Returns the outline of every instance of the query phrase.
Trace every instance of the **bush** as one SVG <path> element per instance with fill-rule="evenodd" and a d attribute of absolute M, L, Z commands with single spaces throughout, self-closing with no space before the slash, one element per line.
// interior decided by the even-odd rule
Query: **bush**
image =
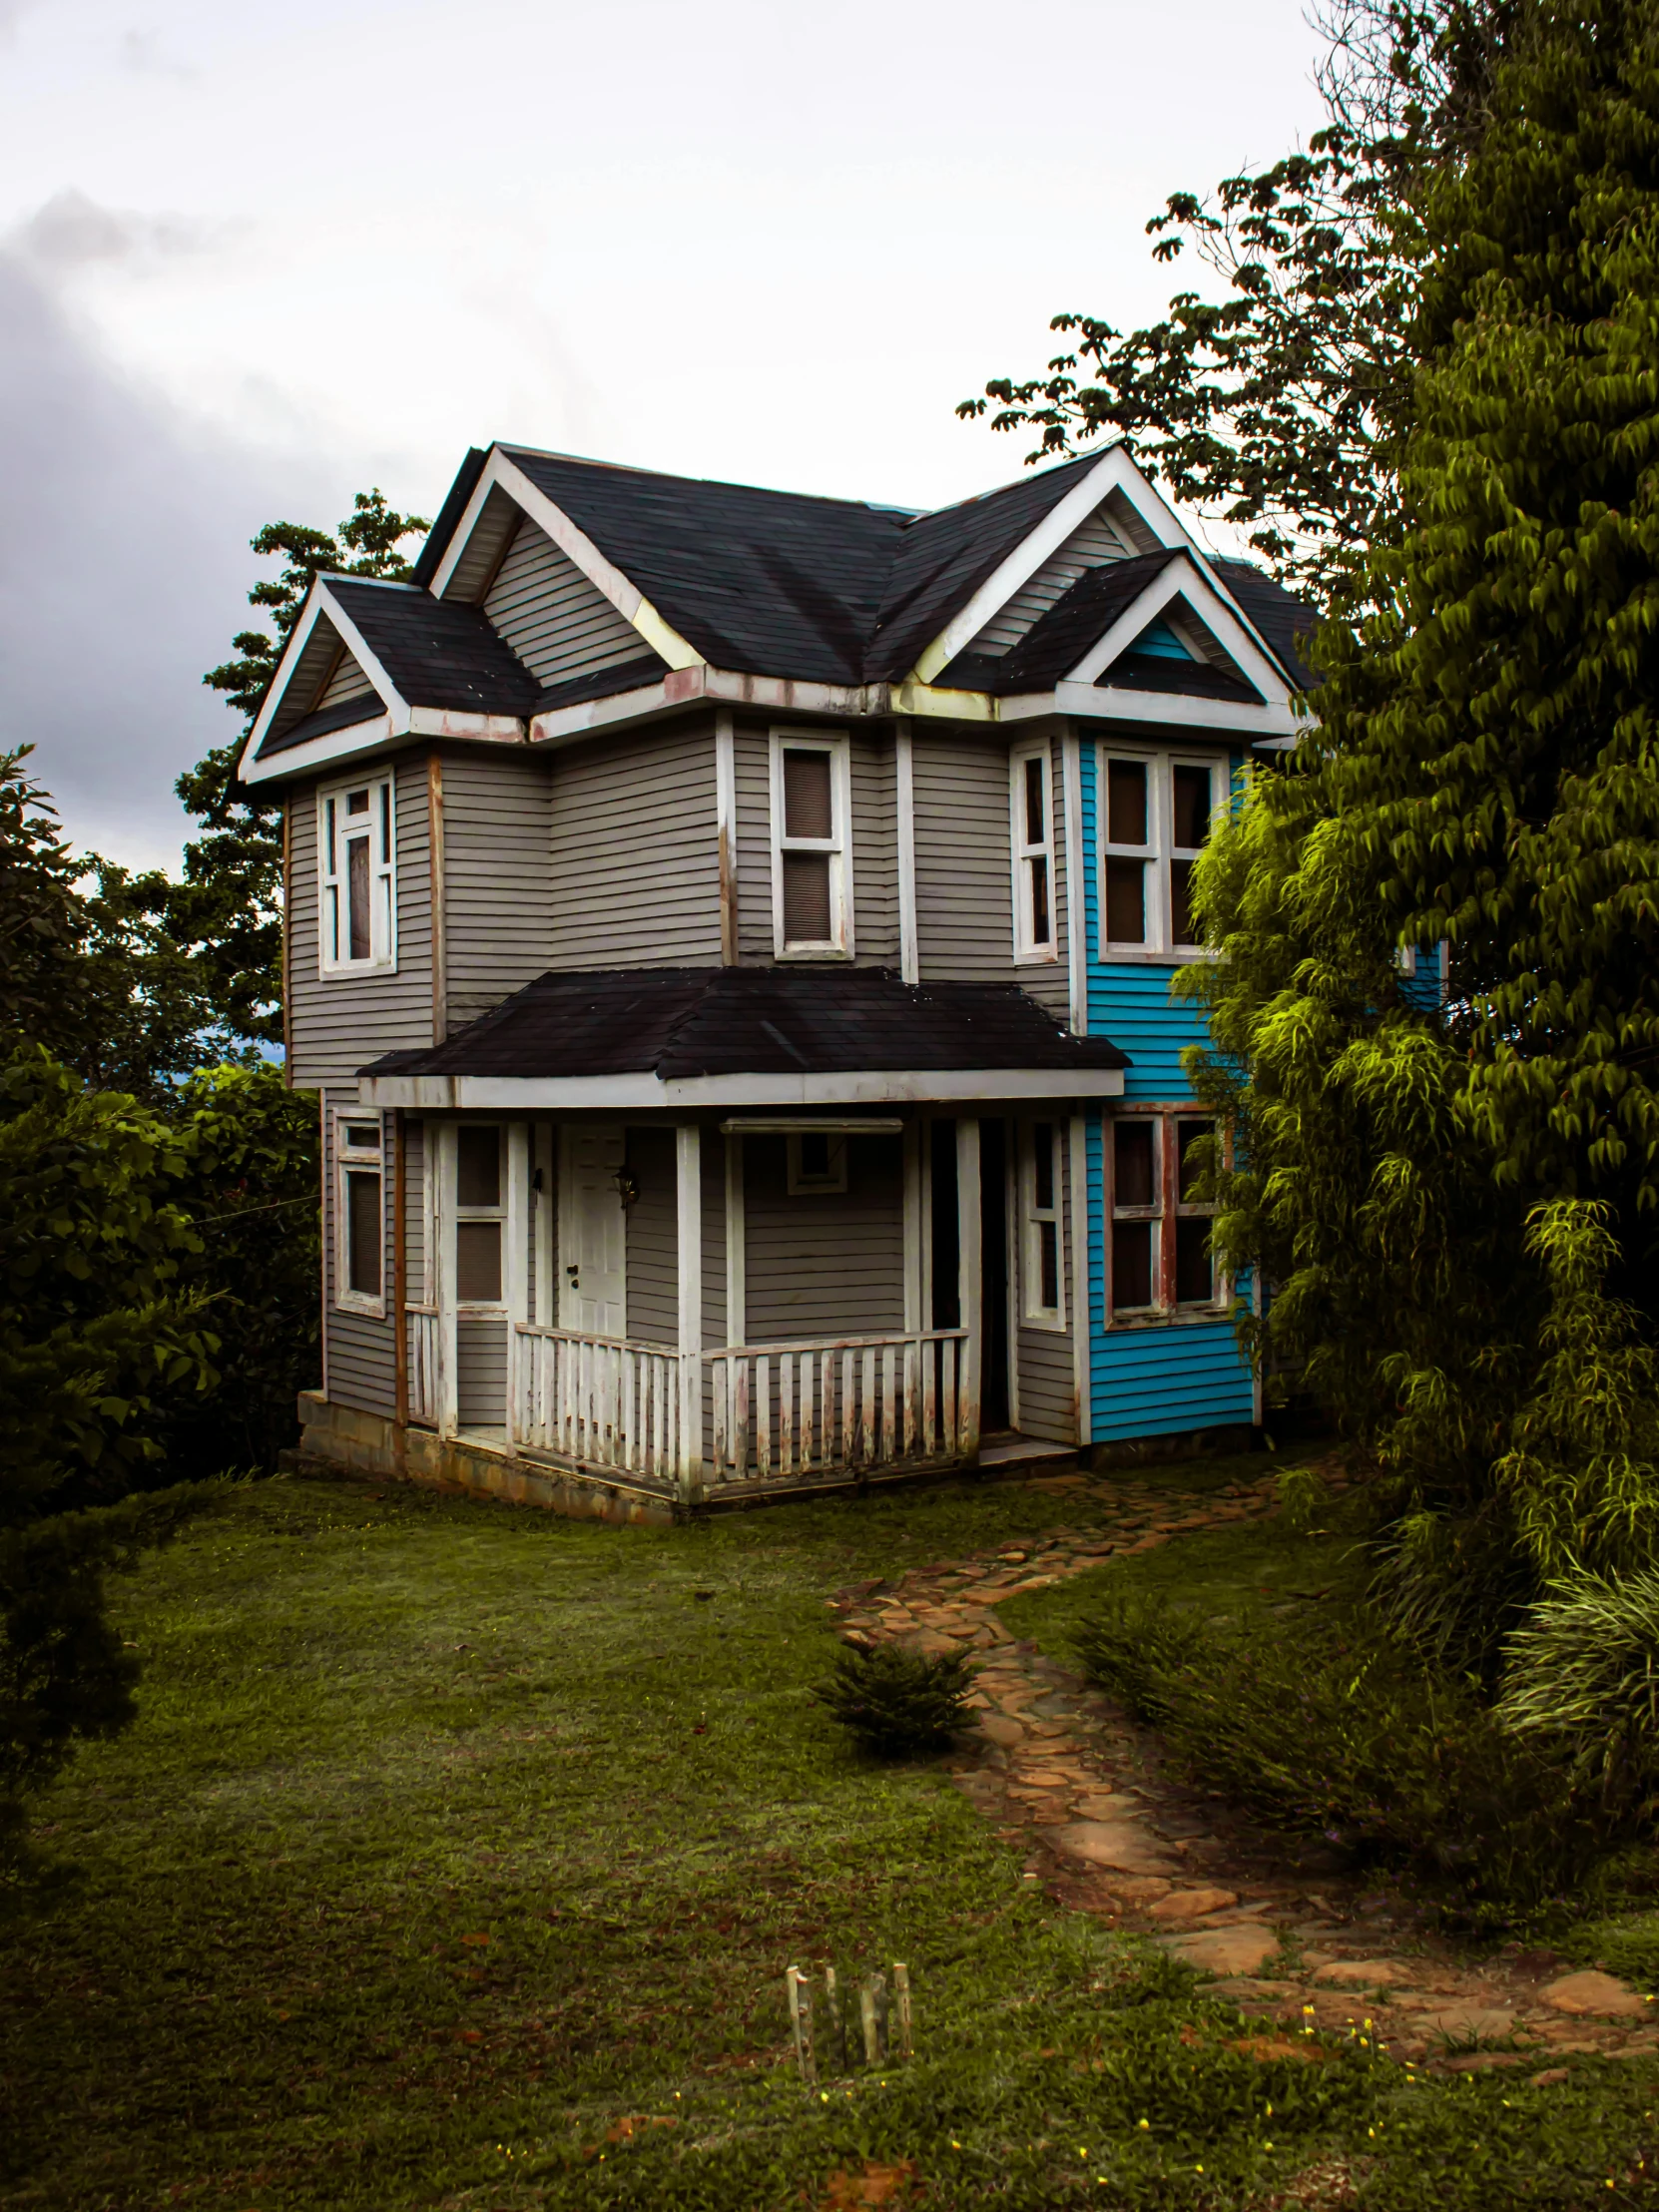
<path fill-rule="evenodd" d="M 831 1677 L 817 1689 L 818 1698 L 866 1748 L 886 1757 L 945 1748 L 968 1721 L 967 1697 L 973 1682 L 964 1653 L 929 1657 L 888 1643 L 867 1650 L 845 1649 L 839 1656 Z"/>
<path fill-rule="evenodd" d="M 1561 1764 L 1581 1790 L 1593 1795 L 1615 1816 L 1650 1820 L 1659 1806 L 1659 1570 L 1650 1569 L 1619 1581 L 1585 1574 L 1535 1604 L 1526 1622 L 1509 1636 L 1504 1647 L 1505 1671 L 1494 1714 L 1512 1734 Z"/>
<path fill-rule="evenodd" d="M 1282 1637 L 1220 1631 L 1119 1590 L 1077 1636 L 1077 1647 L 1089 1675 L 1160 1732 L 1192 1771 L 1274 1826 L 1321 1838 L 1359 1857 L 1404 1870 L 1451 1917 L 1489 1928 L 1511 1924 L 1566 1896 L 1595 1890 L 1603 1869 L 1630 1835 L 1545 1752 L 1518 1738 L 1482 1703 L 1471 1683 L 1434 1672 L 1370 1614 L 1356 1613 L 1340 1626 L 1342 1639 L 1318 1650 Z"/>

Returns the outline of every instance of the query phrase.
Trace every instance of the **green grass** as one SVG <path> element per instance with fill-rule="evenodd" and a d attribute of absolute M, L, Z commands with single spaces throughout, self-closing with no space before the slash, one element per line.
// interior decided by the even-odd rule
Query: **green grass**
<path fill-rule="evenodd" d="M 910 2159 L 927 2206 L 1247 2205 L 1327 2161 L 1353 2166 L 1380 2207 L 1645 2202 L 1633 2161 L 1649 2141 L 1650 2068 L 1585 2065 L 1565 2087 L 1535 2093 L 1510 2080 L 1409 2085 L 1356 2044 L 1314 2060 L 1237 2048 L 1244 2024 L 1160 1958 L 1052 1909 L 935 1766 L 864 1761 L 807 1694 L 834 1653 L 825 1599 L 837 1583 L 967 1553 L 1090 1516 L 1087 1503 L 1008 1486 L 913 1493 L 757 1514 L 671 1531 L 617 1530 L 400 1490 L 282 1481 L 244 1490 L 118 1590 L 120 1613 L 146 1664 L 140 1724 L 121 1742 L 88 1750 L 39 1809 L 47 1879 L 10 1900 L 0 1944 L 0 2204 L 56 2212 L 146 2212 L 179 2202 L 225 2212 L 518 2212 L 518 2207 L 767 2208 L 819 2203 L 832 2171 Z M 784 1966 L 811 1958 L 859 1972 L 902 1956 L 912 1969 L 920 2049 L 913 2065 L 803 2091 L 785 2054 Z M 1256 1532 L 1171 1545 L 1147 1571 L 1251 1557 L 1246 1583 L 1272 1579 Z M 1209 1485 L 1215 1465 L 1160 1477 Z"/>

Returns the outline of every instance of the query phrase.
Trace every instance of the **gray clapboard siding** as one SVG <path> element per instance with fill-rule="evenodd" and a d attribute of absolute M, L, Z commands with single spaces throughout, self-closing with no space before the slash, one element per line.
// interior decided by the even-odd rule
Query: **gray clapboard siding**
<path fill-rule="evenodd" d="M 378 702 L 378 696 L 362 668 L 349 651 L 344 651 L 320 695 L 315 702 L 315 710 L 325 709 L 349 700 L 361 698 Z"/>
<path fill-rule="evenodd" d="M 1103 506 L 1085 519 L 993 616 L 971 642 L 968 651 L 999 657 L 1024 637 L 1088 569 L 1126 558 L 1131 549 Z"/>
<path fill-rule="evenodd" d="M 647 641 L 563 551 L 527 519 L 521 525 L 482 602 L 486 617 L 506 644 L 544 684 L 637 659 L 650 650 Z"/>
<path fill-rule="evenodd" d="M 336 1197 L 334 1108 L 355 1105 L 355 1085 L 326 1090 L 323 1094 L 323 1324 L 327 1339 L 326 1368 L 330 1402 L 390 1418 L 395 1412 L 394 1333 L 388 1296 L 383 1318 L 336 1307 Z M 384 1186 L 386 1232 L 389 1246 L 391 1208 L 389 1176 Z"/>
<path fill-rule="evenodd" d="M 627 1168 L 637 1177 L 641 1196 L 626 1212 L 626 1333 L 632 1338 L 667 1345 L 678 1344 L 678 1265 L 676 1137 L 672 1128 L 636 1126 L 626 1129 Z"/>
<path fill-rule="evenodd" d="M 745 1140 L 746 1280 L 746 1339 L 753 1344 L 794 1339 L 820 1340 L 898 1331 L 903 1324 L 902 1153 L 899 1137 L 851 1139 L 848 1144 L 848 1191 L 843 1195 L 789 1197 L 785 1138 L 757 1136 Z"/>
<path fill-rule="evenodd" d="M 1055 941 L 1060 956 L 1052 962 L 1016 963 L 1012 949 L 1012 870 L 1009 752 L 1003 740 L 980 740 L 965 732 L 936 732 L 917 727 L 913 729 L 914 821 L 918 952 L 922 980 L 1011 981 L 1062 1016 L 1067 1009 L 1067 875 L 1064 830 L 1062 746 L 1057 736 L 1050 740 Z"/>
<path fill-rule="evenodd" d="M 395 757 L 395 874 L 397 917 L 397 963 L 394 971 L 323 977 L 319 972 L 318 840 L 316 782 L 297 788 L 290 797 L 289 867 L 287 898 L 290 971 L 286 979 L 292 1082 L 304 1087 L 352 1078 L 364 1064 L 383 1053 L 432 1043 L 430 888 L 426 761 L 422 754 Z M 383 774 L 386 763 L 373 763 L 366 773 Z"/>
<path fill-rule="evenodd" d="M 542 967 L 576 969 L 620 966 L 719 965 L 721 954 L 714 725 L 712 719 L 669 731 L 598 741 L 555 756 L 551 788 L 551 876 L 558 890 L 551 916 Z"/>
<path fill-rule="evenodd" d="M 1072 1324 L 1074 1317 L 1072 1301 L 1079 1294 L 1071 1236 L 1069 1122 L 1058 1110 L 1053 1117 L 1060 1135 L 1061 1188 L 1058 1196 L 1066 1327 L 1063 1333 L 1021 1325 L 1017 1333 L 1017 1366 L 1020 1432 L 1053 1443 L 1077 1442 L 1076 1376 Z M 1023 1236 L 1016 1212 L 1016 1236 Z"/>
<path fill-rule="evenodd" d="M 446 585 L 443 596 L 476 604 L 487 589 L 505 550 L 523 519 L 519 506 L 497 485 L 487 495 L 471 534 Z"/>
<path fill-rule="evenodd" d="M 506 1424 L 507 1357 L 507 1321 L 505 1317 L 461 1313 L 456 1323 L 458 1422 L 463 1429 L 501 1429 Z"/>
<path fill-rule="evenodd" d="M 444 918 L 448 1020 L 450 1032 L 483 1013 L 547 969 L 556 906 L 550 850 L 552 767 L 546 757 L 517 747 L 480 746 L 443 755 L 444 854 Z"/>

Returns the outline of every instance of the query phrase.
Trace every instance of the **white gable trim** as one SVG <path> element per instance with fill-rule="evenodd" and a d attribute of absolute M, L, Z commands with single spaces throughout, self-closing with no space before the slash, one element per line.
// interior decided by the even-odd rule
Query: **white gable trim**
<path fill-rule="evenodd" d="M 1181 599 L 1270 703 L 1288 705 L 1291 694 L 1279 670 L 1216 592 L 1203 572 L 1186 560 L 1176 560 L 1155 577 L 1116 620 L 1067 677 L 1068 682 L 1093 684 L 1132 644 L 1158 615 L 1175 600 Z"/>
<path fill-rule="evenodd" d="M 305 603 L 289 635 L 265 698 L 253 724 L 239 766 L 239 780 L 252 782 L 256 757 L 280 709 L 318 620 L 326 613 L 331 625 L 336 619 L 324 596 L 319 578 L 313 578 Z M 371 684 L 374 676 L 365 669 Z"/>
<path fill-rule="evenodd" d="M 1271 661 L 1267 647 L 1219 575 L 1212 568 L 1206 552 L 1134 462 L 1126 443 L 1113 444 L 1065 497 L 1007 557 L 917 658 L 913 676 L 925 685 L 978 635 L 989 621 L 1114 489 L 1123 495 L 1161 545 L 1189 554 L 1210 586 Z"/>
<path fill-rule="evenodd" d="M 441 597 L 465 550 L 491 490 L 499 487 L 569 558 L 671 668 L 696 667 L 704 657 L 673 629 L 637 588 L 554 502 L 547 497 L 499 447 L 493 447 L 430 584 L 432 595 Z"/>

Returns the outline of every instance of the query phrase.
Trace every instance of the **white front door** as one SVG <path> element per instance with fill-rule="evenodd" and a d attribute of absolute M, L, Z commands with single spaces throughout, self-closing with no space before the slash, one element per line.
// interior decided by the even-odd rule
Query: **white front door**
<path fill-rule="evenodd" d="M 625 1159 L 625 1133 L 620 1126 L 579 1126 L 566 1127 L 561 1188 L 565 1195 L 561 1225 L 561 1327 L 581 1334 L 620 1338 L 626 1336 L 626 1221 L 617 1180 Z"/>

